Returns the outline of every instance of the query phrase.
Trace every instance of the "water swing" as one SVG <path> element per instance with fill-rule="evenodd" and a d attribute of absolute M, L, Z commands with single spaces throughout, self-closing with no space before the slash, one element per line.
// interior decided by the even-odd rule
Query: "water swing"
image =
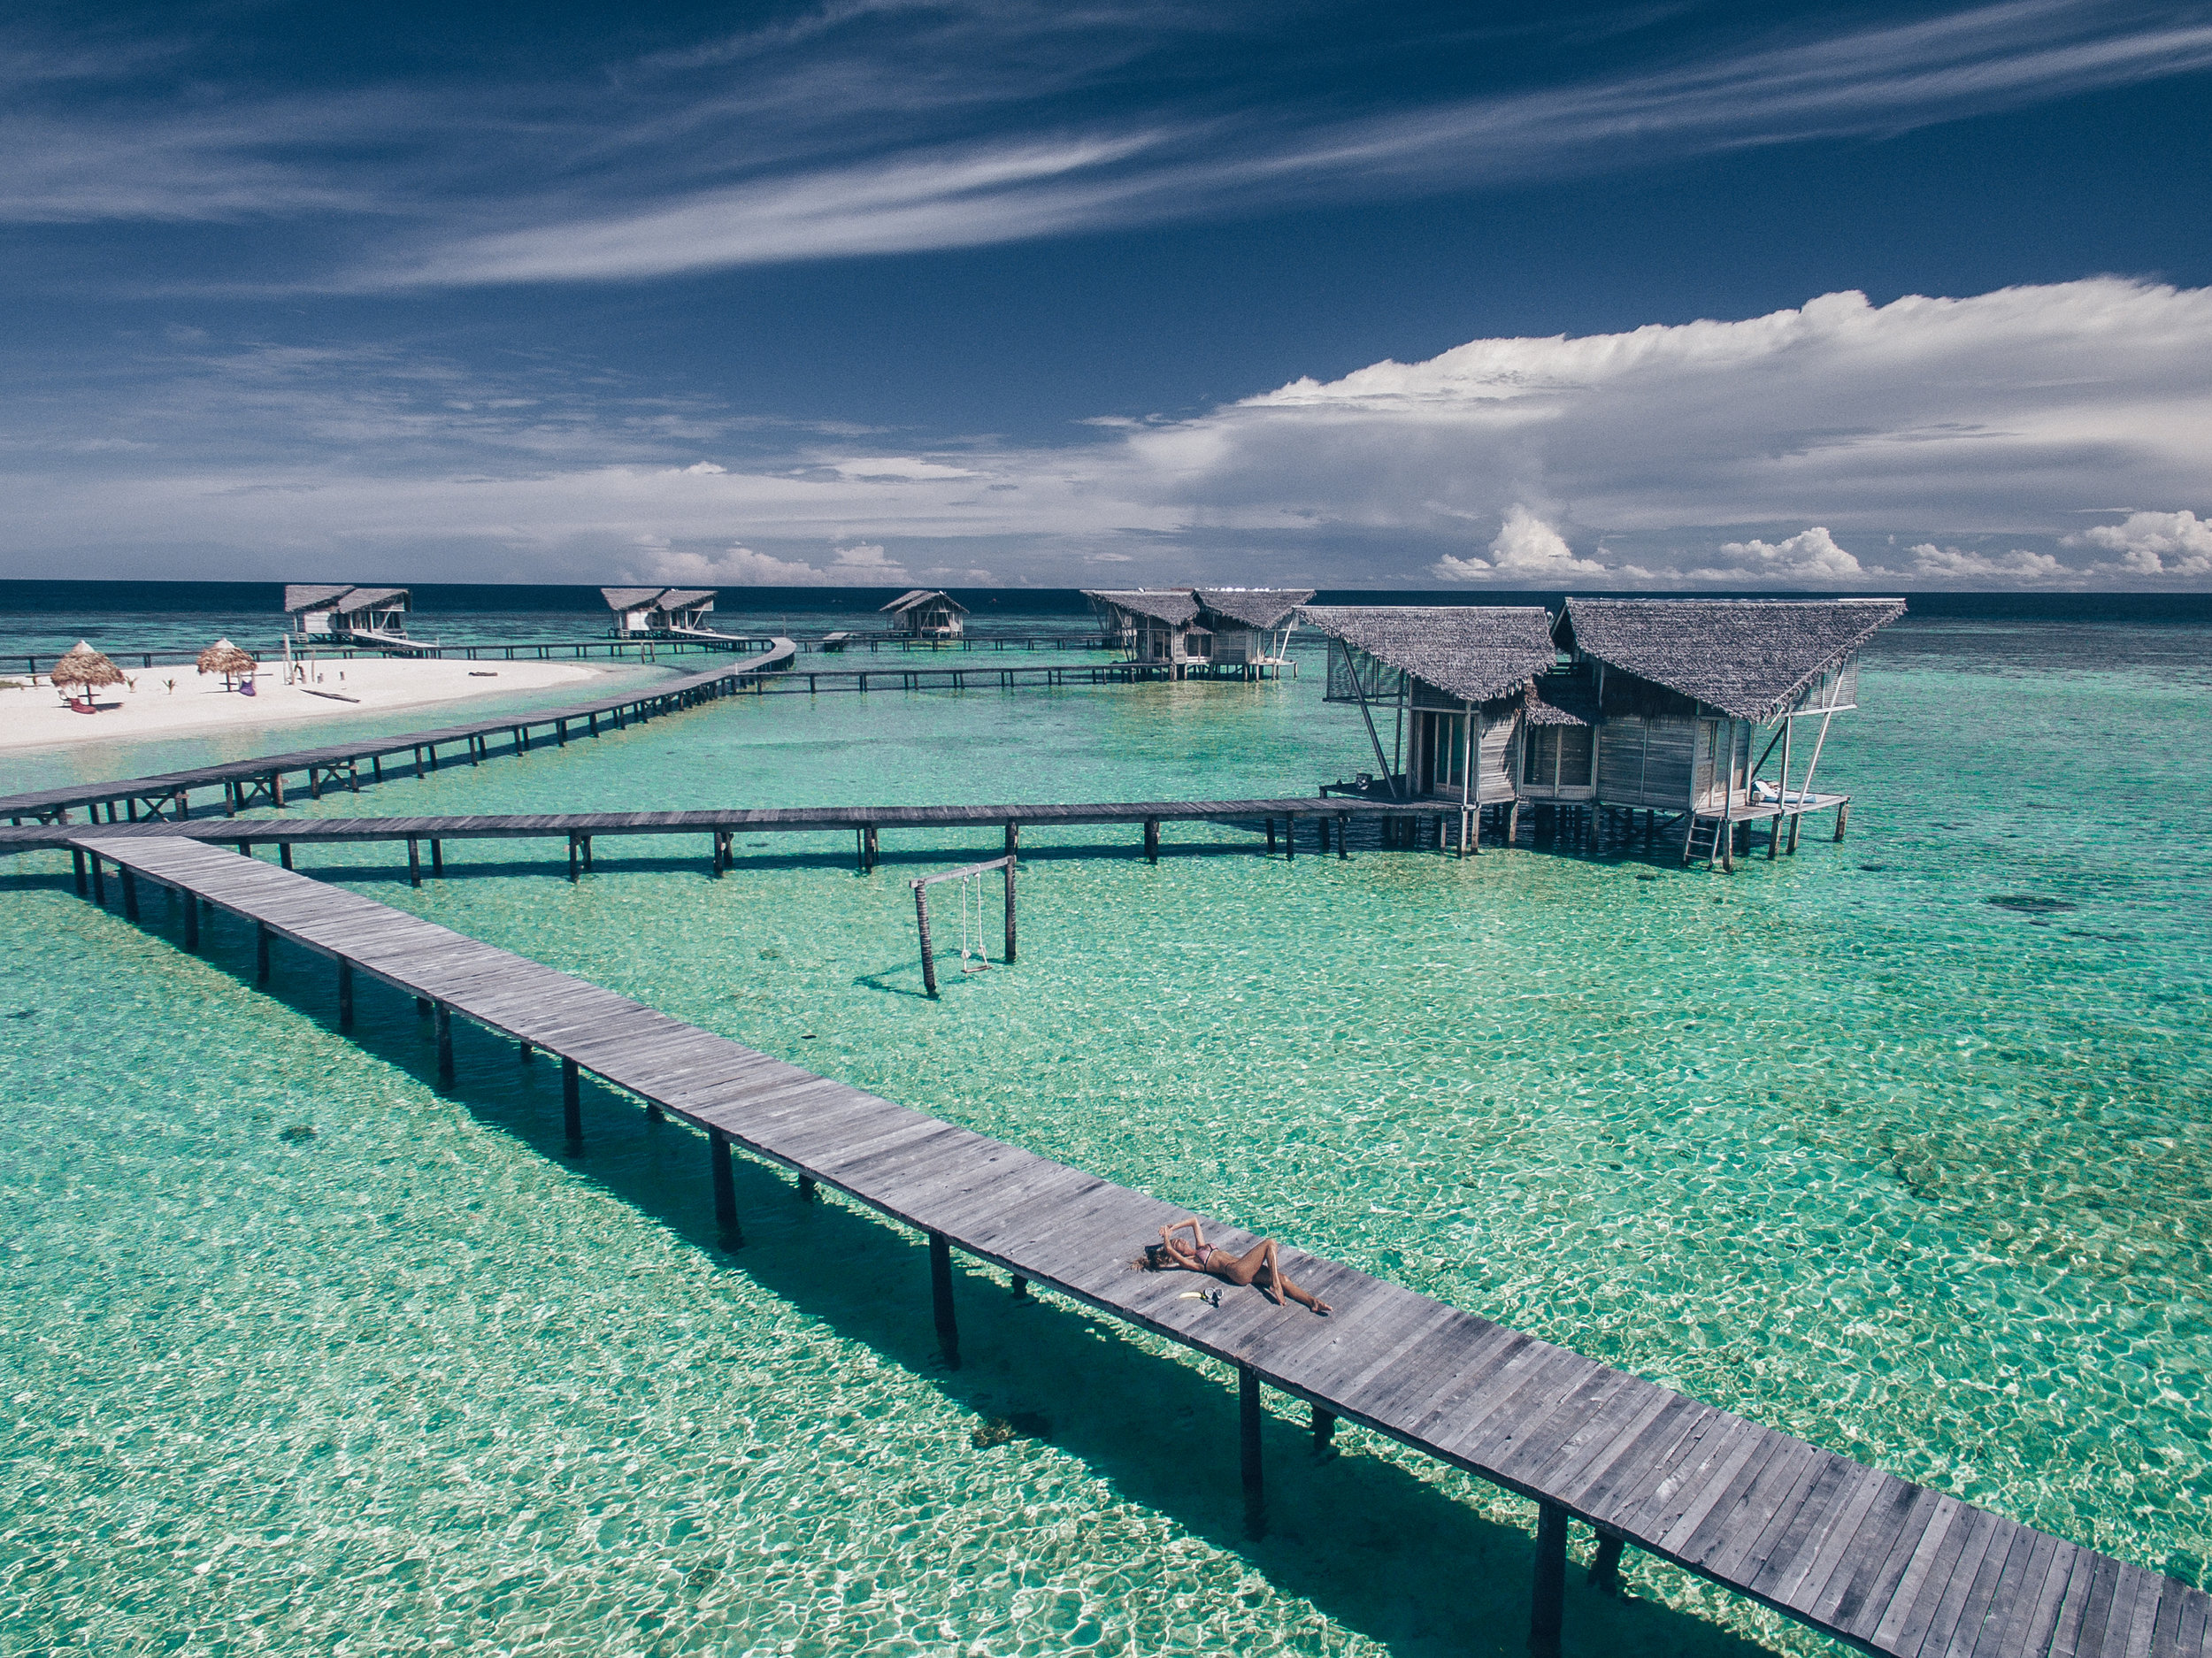
<path fill-rule="evenodd" d="M 960 879 L 959 884 L 962 935 L 960 949 L 961 971 L 964 975 L 988 971 L 991 966 L 984 944 L 984 898 L 980 871 Z M 971 948 L 971 918 L 972 913 L 973 945 Z M 972 910 L 970 902 L 971 889 L 973 896 Z"/>

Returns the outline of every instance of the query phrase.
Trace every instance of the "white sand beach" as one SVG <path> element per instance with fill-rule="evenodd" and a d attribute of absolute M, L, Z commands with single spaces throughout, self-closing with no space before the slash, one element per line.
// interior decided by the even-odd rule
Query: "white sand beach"
<path fill-rule="evenodd" d="M 190 664 L 126 671 L 131 684 L 101 687 L 94 695 L 97 713 L 74 712 L 42 678 L 35 687 L 0 675 L 0 752 L 299 724 L 465 702 L 472 698 L 574 685 L 580 702 L 593 695 L 588 682 L 610 679 L 610 668 L 577 662 L 429 660 L 357 657 L 303 664 L 308 679 L 287 687 L 282 663 L 265 663 L 256 674 L 254 695 L 225 690 L 220 675 L 198 675 Z"/>

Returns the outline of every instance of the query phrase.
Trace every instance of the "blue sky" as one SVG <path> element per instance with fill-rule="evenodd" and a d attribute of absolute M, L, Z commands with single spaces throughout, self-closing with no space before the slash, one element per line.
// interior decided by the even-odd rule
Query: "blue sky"
<path fill-rule="evenodd" d="M 850 4 L 804 8 L 195 5 L 15 8 L 0 30 L 7 394 L 5 575 L 1107 585 L 1172 580 L 1439 587 L 2204 587 L 2212 585 L 2211 7 L 2030 3 L 1960 6 Z"/>

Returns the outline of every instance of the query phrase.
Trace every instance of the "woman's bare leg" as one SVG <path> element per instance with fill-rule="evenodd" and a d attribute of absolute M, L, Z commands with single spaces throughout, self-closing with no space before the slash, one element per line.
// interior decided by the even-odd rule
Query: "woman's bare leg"
<path fill-rule="evenodd" d="M 1275 1246 L 1271 1240 L 1262 1240 L 1243 1255 L 1233 1260 L 1223 1260 L 1217 1255 L 1210 1269 L 1225 1280 L 1240 1286 L 1251 1286 L 1271 1259 Z"/>

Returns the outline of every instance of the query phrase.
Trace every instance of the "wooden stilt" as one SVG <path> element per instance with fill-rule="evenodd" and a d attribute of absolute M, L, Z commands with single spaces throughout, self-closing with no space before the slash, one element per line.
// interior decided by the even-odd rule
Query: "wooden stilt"
<path fill-rule="evenodd" d="M 415 997 L 415 1007 L 419 1017 L 429 1017 L 432 1014 L 434 1005 L 429 998 Z"/>
<path fill-rule="evenodd" d="M 1532 1658 L 1559 1658 L 1563 1619 L 1563 1594 L 1567 1511 L 1555 1504 L 1540 1501 L 1534 1567 L 1532 1604 L 1528 1648 Z"/>
<path fill-rule="evenodd" d="M 431 856 L 431 871 L 434 877 L 442 877 L 442 841 L 434 837 L 429 842 Z"/>
<path fill-rule="evenodd" d="M 1266 847 L 1266 855 L 1272 856 L 1276 850 L 1276 826 L 1274 818 L 1271 816 L 1265 820 Z"/>
<path fill-rule="evenodd" d="M 581 837 L 582 861 L 584 872 L 592 872 L 594 866 L 593 836 L 586 834 Z"/>
<path fill-rule="evenodd" d="M 1587 1585 L 1599 1593 L 1616 1596 L 1619 1590 L 1619 1568 L 1624 1539 L 1619 1533 L 1601 1530 L 1598 1534 L 1597 1548 L 1587 1577 Z"/>
<path fill-rule="evenodd" d="M 184 921 L 185 948 L 188 953 L 196 953 L 199 948 L 199 903 L 196 895 L 187 893 L 184 896 Z"/>
<path fill-rule="evenodd" d="M 81 897 L 86 895 L 88 890 L 88 883 L 84 853 L 81 848 L 72 847 L 73 869 L 76 891 Z"/>
<path fill-rule="evenodd" d="M 710 1130 L 709 1146 L 717 1224 L 722 1245 L 726 1249 L 741 1247 L 743 1240 L 736 1206 L 729 1140 L 721 1130 Z"/>
<path fill-rule="evenodd" d="M 572 833 L 567 837 L 568 851 L 568 879 L 571 884 L 576 884 L 580 879 L 580 849 L 578 835 Z"/>
<path fill-rule="evenodd" d="M 1833 840 L 1839 844 L 1845 841 L 1848 817 L 1849 803 L 1847 800 L 1839 804 Z"/>
<path fill-rule="evenodd" d="M 1017 911 L 1016 863 L 1014 856 L 1010 853 L 1004 869 L 1003 911 L 1004 915 L 1003 962 L 1011 965 L 1017 960 Z"/>
<path fill-rule="evenodd" d="M 957 1329 L 953 1301 L 949 1240 L 941 1233 L 933 1232 L 929 1235 L 930 1265 L 933 1316 L 941 1355 L 948 1369 L 957 1370 L 960 1367 Z"/>
<path fill-rule="evenodd" d="M 802 1175 L 797 1178 L 796 1192 L 799 1201 L 806 1202 L 814 1201 L 818 1194 L 817 1181 L 810 1176 Z"/>
<path fill-rule="evenodd" d="M 125 915 L 127 919 L 136 921 L 141 919 L 135 877 L 127 865 L 119 865 L 124 898 Z"/>
<path fill-rule="evenodd" d="M 1347 838 L 1348 830 L 1349 814 L 1339 814 L 1336 830 L 1336 849 L 1340 861 L 1348 861 Z"/>
<path fill-rule="evenodd" d="M 411 887 L 419 888 L 421 883 L 421 874 L 419 844 L 418 838 L 411 837 L 407 840 L 409 871 Z"/>
<path fill-rule="evenodd" d="M 453 1085 L 455 1075 L 450 1011 L 447 1005 L 442 1002 L 435 1002 L 433 1009 L 434 1026 L 436 1040 L 438 1083 L 441 1088 L 449 1088 Z"/>
<path fill-rule="evenodd" d="M 279 843 L 280 863 L 281 868 L 288 871 L 292 870 L 294 866 L 292 845 L 288 841 Z"/>
<path fill-rule="evenodd" d="M 265 984 L 271 977 L 272 969 L 271 933 L 265 924 L 256 922 L 256 972 L 257 983 Z"/>
<path fill-rule="evenodd" d="M 1262 1446 L 1262 1411 L 1259 1378 L 1250 1366 L 1238 1365 L 1240 1405 L 1239 1440 L 1241 1480 L 1247 1536 L 1256 1540 L 1263 1537 L 1266 1530 Z"/>
<path fill-rule="evenodd" d="M 349 960 L 341 957 L 337 963 L 337 994 L 339 1026 L 342 1031 L 351 1030 L 354 1021 L 354 993 L 353 965 Z M 442 1037 L 442 1077 L 449 1081 L 449 1054 L 446 1040 Z"/>
<path fill-rule="evenodd" d="M 939 994 L 932 949 L 926 887 L 917 881 L 913 886 L 921 962 L 926 992 L 930 998 L 936 999 Z"/>
<path fill-rule="evenodd" d="M 580 1150 L 582 1142 L 580 1074 L 579 1063 L 572 1058 L 564 1056 L 562 1063 L 563 1100 L 565 1136 L 571 1153 Z"/>
<path fill-rule="evenodd" d="M 1284 849 L 1286 861 L 1294 861 L 1295 852 L 1295 815 L 1285 817 L 1285 838 Z"/>
<path fill-rule="evenodd" d="M 1317 1455 L 1327 1454 L 1333 1447 L 1333 1439 L 1338 1419 L 1335 1414 L 1317 1405 L 1312 1408 L 1311 1421 L 1313 1448 Z"/>
<path fill-rule="evenodd" d="M 1517 797 L 1509 805 L 1507 815 L 1507 824 L 1505 831 L 1505 843 L 1509 848 L 1517 843 L 1521 805 Z"/>
<path fill-rule="evenodd" d="M 1790 815 L 1788 840 L 1786 850 L 1789 855 L 1794 856 L 1798 849 L 1803 814 L 1799 812 Z"/>
<path fill-rule="evenodd" d="M 1014 1299 L 1027 1299 L 1028 1288 L 1028 1280 L 1025 1276 L 1018 1274 L 1010 1274 L 1010 1291 Z"/>
<path fill-rule="evenodd" d="M 106 903 L 105 883 L 102 859 L 96 854 L 89 856 L 89 864 L 93 896 L 96 905 L 104 908 Z"/>

